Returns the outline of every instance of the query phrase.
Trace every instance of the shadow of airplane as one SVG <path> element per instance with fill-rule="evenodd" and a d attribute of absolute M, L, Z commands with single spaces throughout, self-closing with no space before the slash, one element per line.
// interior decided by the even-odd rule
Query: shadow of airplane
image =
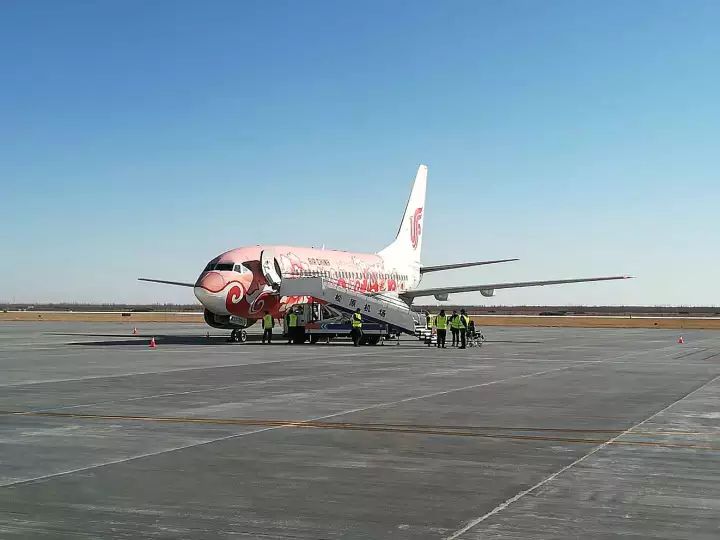
<path fill-rule="evenodd" d="M 70 345 L 91 346 L 140 346 L 147 347 L 151 338 L 154 337 L 158 345 L 162 344 L 175 345 L 194 345 L 198 346 L 217 345 L 242 345 L 238 343 L 229 342 L 226 336 L 210 336 L 155 334 L 129 336 L 120 334 L 76 333 L 47 333 L 51 335 L 78 338 L 115 338 L 109 339 L 90 341 L 79 341 L 69 342 Z M 248 335 L 248 339 L 246 343 L 261 344 L 261 335 Z M 278 336 L 277 342 L 282 342 L 285 340 Z"/>
<path fill-rule="evenodd" d="M 218 346 L 223 345 L 230 346 L 237 345 L 262 345 L 262 336 L 258 334 L 249 334 L 246 343 L 232 343 L 224 336 L 211 336 L 156 334 L 152 335 L 135 335 L 131 336 L 120 334 L 94 333 L 70 333 L 48 332 L 47 335 L 81 338 L 113 338 L 108 339 L 89 341 L 70 341 L 68 345 L 104 347 L 120 347 L 125 346 L 148 347 L 150 338 L 154 337 L 158 345 Z M 483 344 L 543 344 L 539 341 L 498 340 L 486 340 Z M 384 344 L 390 347 L 402 346 L 418 347 L 414 342 L 402 340 L 398 346 L 395 341 L 391 340 Z M 287 340 L 279 335 L 273 335 L 273 344 L 287 344 Z M 333 339 L 333 345 L 351 344 L 350 339 Z M 316 346 L 326 346 L 322 339 Z"/>

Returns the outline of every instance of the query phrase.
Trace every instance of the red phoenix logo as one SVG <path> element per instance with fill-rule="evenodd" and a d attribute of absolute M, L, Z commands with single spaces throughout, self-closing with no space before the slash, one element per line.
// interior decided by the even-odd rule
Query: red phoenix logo
<path fill-rule="evenodd" d="M 414 213 L 410 220 L 410 236 L 411 242 L 413 249 L 417 248 L 420 237 L 421 231 L 421 226 L 420 221 L 422 218 L 423 208 L 417 208 Z"/>

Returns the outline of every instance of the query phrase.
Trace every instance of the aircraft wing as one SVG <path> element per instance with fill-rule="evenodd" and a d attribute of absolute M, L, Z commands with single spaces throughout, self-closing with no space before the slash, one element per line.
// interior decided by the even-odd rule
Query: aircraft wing
<path fill-rule="evenodd" d="M 431 272 L 440 271 L 470 267 L 474 266 L 487 265 L 508 262 L 520 260 L 516 258 L 512 258 L 508 259 L 494 260 L 484 261 L 468 262 L 451 264 L 430 266 L 423 266 L 419 269 L 421 274 Z"/>
<path fill-rule="evenodd" d="M 527 287 L 576 283 L 626 279 L 632 278 L 629 276 L 613 276 L 611 277 L 602 277 L 539 281 L 520 282 L 510 283 L 501 283 L 477 285 L 469 285 L 445 287 L 422 289 L 417 289 L 403 292 L 399 295 L 404 299 L 412 301 L 414 298 L 428 296 L 444 297 L 446 299 L 448 294 L 476 291 L 480 291 L 485 296 L 492 296 L 495 289 L 519 288 Z"/>
<path fill-rule="evenodd" d="M 158 283 L 174 285 L 179 286 L 190 287 L 194 287 L 194 283 L 180 282 L 164 280 L 153 279 L 147 278 L 138 278 L 139 281 L 151 282 Z"/>

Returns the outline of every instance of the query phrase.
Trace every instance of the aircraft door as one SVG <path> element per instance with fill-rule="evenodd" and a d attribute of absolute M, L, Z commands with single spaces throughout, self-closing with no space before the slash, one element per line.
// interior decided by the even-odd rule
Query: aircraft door
<path fill-rule="evenodd" d="M 261 252 L 260 259 L 262 272 L 267 282 L 273 289 L 278 290 L 282 279 L 282 273 L 279 264 L 272 250 L 264 250 Z"/>

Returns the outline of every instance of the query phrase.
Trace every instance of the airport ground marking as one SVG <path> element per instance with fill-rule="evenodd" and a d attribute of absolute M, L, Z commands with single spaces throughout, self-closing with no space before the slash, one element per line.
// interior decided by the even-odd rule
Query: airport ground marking
<path fill-rule="evenodd" d="M 90 376 L 76 379 L 66 379 L 11 383 L 0 387 L 6 387 L 79 381 L 108 378 L 127 377 L 138 375 L 149 375 L 208 369 L 250 366 L 259 366 L 278 363 L 291 362 L 308 358 L 323 359 L 341 357 L 366 356 L 379 356 L 375 354 L 367 354 L 378 351 L 374 350 L 365 352 L 356 352 L 333 356 L 327 355 L 320 358 L 316 356 L 304 356 L 300 358 L 295 357 L 265 362 L 261 362 L 212 366 L 179 368 L 156 372 L 144 372 L 127 374 Z M 239 385 L 226 385 L 222 386 L 174 393 L 165 393 L 147 396 L 141 396 L 134 398 L 130 398 L 64 406 L 38 409 L 33 410 L 40 412 L 103 405 L 178 395 L 182 395 L 233 388 Z M 527 362 L 550 363 L 562 363 L 569 367 L 568 363 L 575 365 L 591 362 L 624 363 L 620 362 L 604 360 L 572 361 L 537 359 L 524 359 L 512 358 L 515 360 Z M 426 355 L 405 355 L 394 355 L 393 358 L 418 358 L 427 359 Z M 464 359 L 471 360 L 477 358 L 469 355 L 446 357 L 459 360 Z M 490 369 L 498 365 L 484 364 L 475 369 Z M 483 357 L 482 360 L 500 361 L 500 358 Z"/>
<path fill-rule="evenodd" d="M 630 434 L 637 428 L 652 420 L 695 393 L 705 388 L 720 379 L 720 374 L 710 380 L 690 391 L 662 409 L 594 448 L 579 458 L 532 486 L 518 493 L 514 496 L 508 499 L 485 514 L 468 522 L 467 524 L 450 535 L 443 538 L 443 540 L 455 540 L 489 518 L 501 512 L 522 498 L 549 483 L 559 476 L 595 454 L 613 444 L 619 439 L 624 436 Z"/>
<path fill-rule="evenodd" d="M 377 423 L 331 422 L 279 419 L 229 418 L 178 417 L 68 413 L 28 411 L 0 411 L 0 414 L 10 416 L 29 416 L 70 419 L 153 422 L 160 423 L 184 423 L 210 425 L 222 425 L 261 426 L 266 427 L 273 426 L 284 427 L 376 432 L 399 434 L 470 437 L 527 441 L 542 441 L 593 444 L 605 443 L 607 439 L 594 439 L 578 436 L 570 437 L 569 434 L 606 434 L 623 433 L 623 429 L 563 428 L 547 428 L 523 426 L 475 426 Z M 613 441 L 613 445 L 642 446 L 720 451 L 720 447 L 716 446 L 688 443 L 679 443 L 656 441 Z M 631 435 L 640 436 L 719 435 L 718 431 L 633 431 Z M 493 432 L 520 432 L 565 434 L 565 436 L 492 433 Z"/>
<path fill-rule="evenodd" d="M 0 485 L 0 487 L 11 487 L 39 482 L 62 476 L 145 458 L 202 446 L 237 438 L 294 426 L 301 422 L 316 421 L 374 409 L 447 394 L 458 391 L 462 391 L 502 383 L 507 381 L 527 378 L 544 374 L 572 369 L 582 364 L 588 365 L 602 363 L 610 359 L 578 362 L 571 365 L 507 378 L 438 392 L 431 393 L 373 405 L 346 410 L 331 414 L 281 425 L 268 427 L 248 432 L 233 434 L 205 441 L 138 455 L 74 469 L 40 476 L 33 478 L 14 481 Z M 647 354 L 673 348 L 673 346 L 668 346 L 663 348 L 630 352 L 615 359 L 636 355 Z M 551 480 L 566 469 L 562 469 L 552 477 L 548 477 L 543 484 L 539 484 L 520 494 L 516 495 L 518 499 Z M 605 447 L 611 443 L 607 441 L 584 456 L 588 457 L 600 449 Z M 671 405 L 633 427 L 648 421 L 673 405 Z M 480 523 L 492 514 L 487 514 L 474 524 Z M 170 372 L 188 371 L 188 369 L 170 370 Z M 570 468 L 581 461 L 576 461 L 566 467 Z M 473 527 L 460 529 L 460 534 Z M 508 506 L 517 499 L 513 498 L 510 502 L 506 501 Z M 261 362 L 253 365 L 272 363 L 276 362 Z M 226 367 L 240 366 L 249 364 L 240 364 Z M 623 432 L 614 439 L 621 437 L 626 432 Z M 357 353 L 362 356 L 371 353 Z M 190 370 L 209 368 L 190 368 Z M 447 537 L 452 540 L 458 536 Z M 156 373 L 165 373 L 169 371 L 161 371 Z M 283 362 L 289 360 L 281 360 L 277 362 Z M 223 365 L 210 368 L 223 367 Z M 634 428 L 628 428 L 627 432 Z M 497 509 L 493 514 L 501 510 Z"/>
<path fill-rule="evenodd" d="M 327 415 L 301 420 L 242 433 L 237 433 L 204 441 L 137 455 L 69 470 L 52 473 L 28 479 L 16 480 L 2 484 L 0 487 L 11 487 L 44 481 L 54 478 L 136 460 L 208 445 L 232 439 L 295 426 L 304 422 L 311 422 L 365 411 L 433 397 L 450 393 L 488 386 L 514 380 L 522 379 L 554 372 L 557 372 L 573 368 L 575 365 L 514 376 L 506 378 L 423 395 L 410 397 L 398 400 L 345 410 Z M 597 363 L 597 360 L 590 363 Z"/>
<path fill-rule="evenodd" d="M 280 381 L 290 378 L 298 378 L 295 374 L 270 378 L 254 380 L 254 381 L 199 389 L 180 392 L 170 392 L 136 397 L 70 405 L 29 410 L 22 413 L 11 413 L 14 414 L 24 414 L 31 415 L 37 413 L 38 417 L 42 413 L 77 408 L 122 403 L 183 395 L 208 392 L 229 389 L 241 389 L 247 386 L 258 385 Z M 356 370 L 358 371 L 343 372 L 342 376 L 365 372 L 368 370 Z M 342 357 L 359 355 L 362 353 L 346 354 Z M 299 378 L 311 378 L 313 375 L 306 375 Z M 331 375 L 340 375 L 340 373 L 334 373 Z M 253 364 L 255 365 L 265 365 L 264 364 Z M 1 411 L 0 414 L 6 414 Z"/>
<path fill-rule="evenodd" d="M 369 351 L 349 353 L 332 356 L 328 355 L 319 358 L 316 354 L 305 355 L 301 357 L 295 355 L 291 357 L 276 360 L 242 363 L 188 367 L 182 367 L 171 369 L 156 371 L 134 372 L 110 375 L 92 375 L 84 377 L 21 382 L 17 382 L 5 384 L 0 384 L 0 388 L 9 387 L 81 381 L 97 379 L 107 379 L 127 377 L 147 375 L 161 375 L 167 373 L 175 373 L 189 371 L 221 369 L 228 368 L 250 366 L 258 366 L 281 363 L 293 362 L 310 359 L 317 359 L 321 360 L 338 357 L 359 356 L 377 356 L 383 350 L 371 350 Z M 251 354 L 253 351 L 241 351 L 240 354 Z"/>

